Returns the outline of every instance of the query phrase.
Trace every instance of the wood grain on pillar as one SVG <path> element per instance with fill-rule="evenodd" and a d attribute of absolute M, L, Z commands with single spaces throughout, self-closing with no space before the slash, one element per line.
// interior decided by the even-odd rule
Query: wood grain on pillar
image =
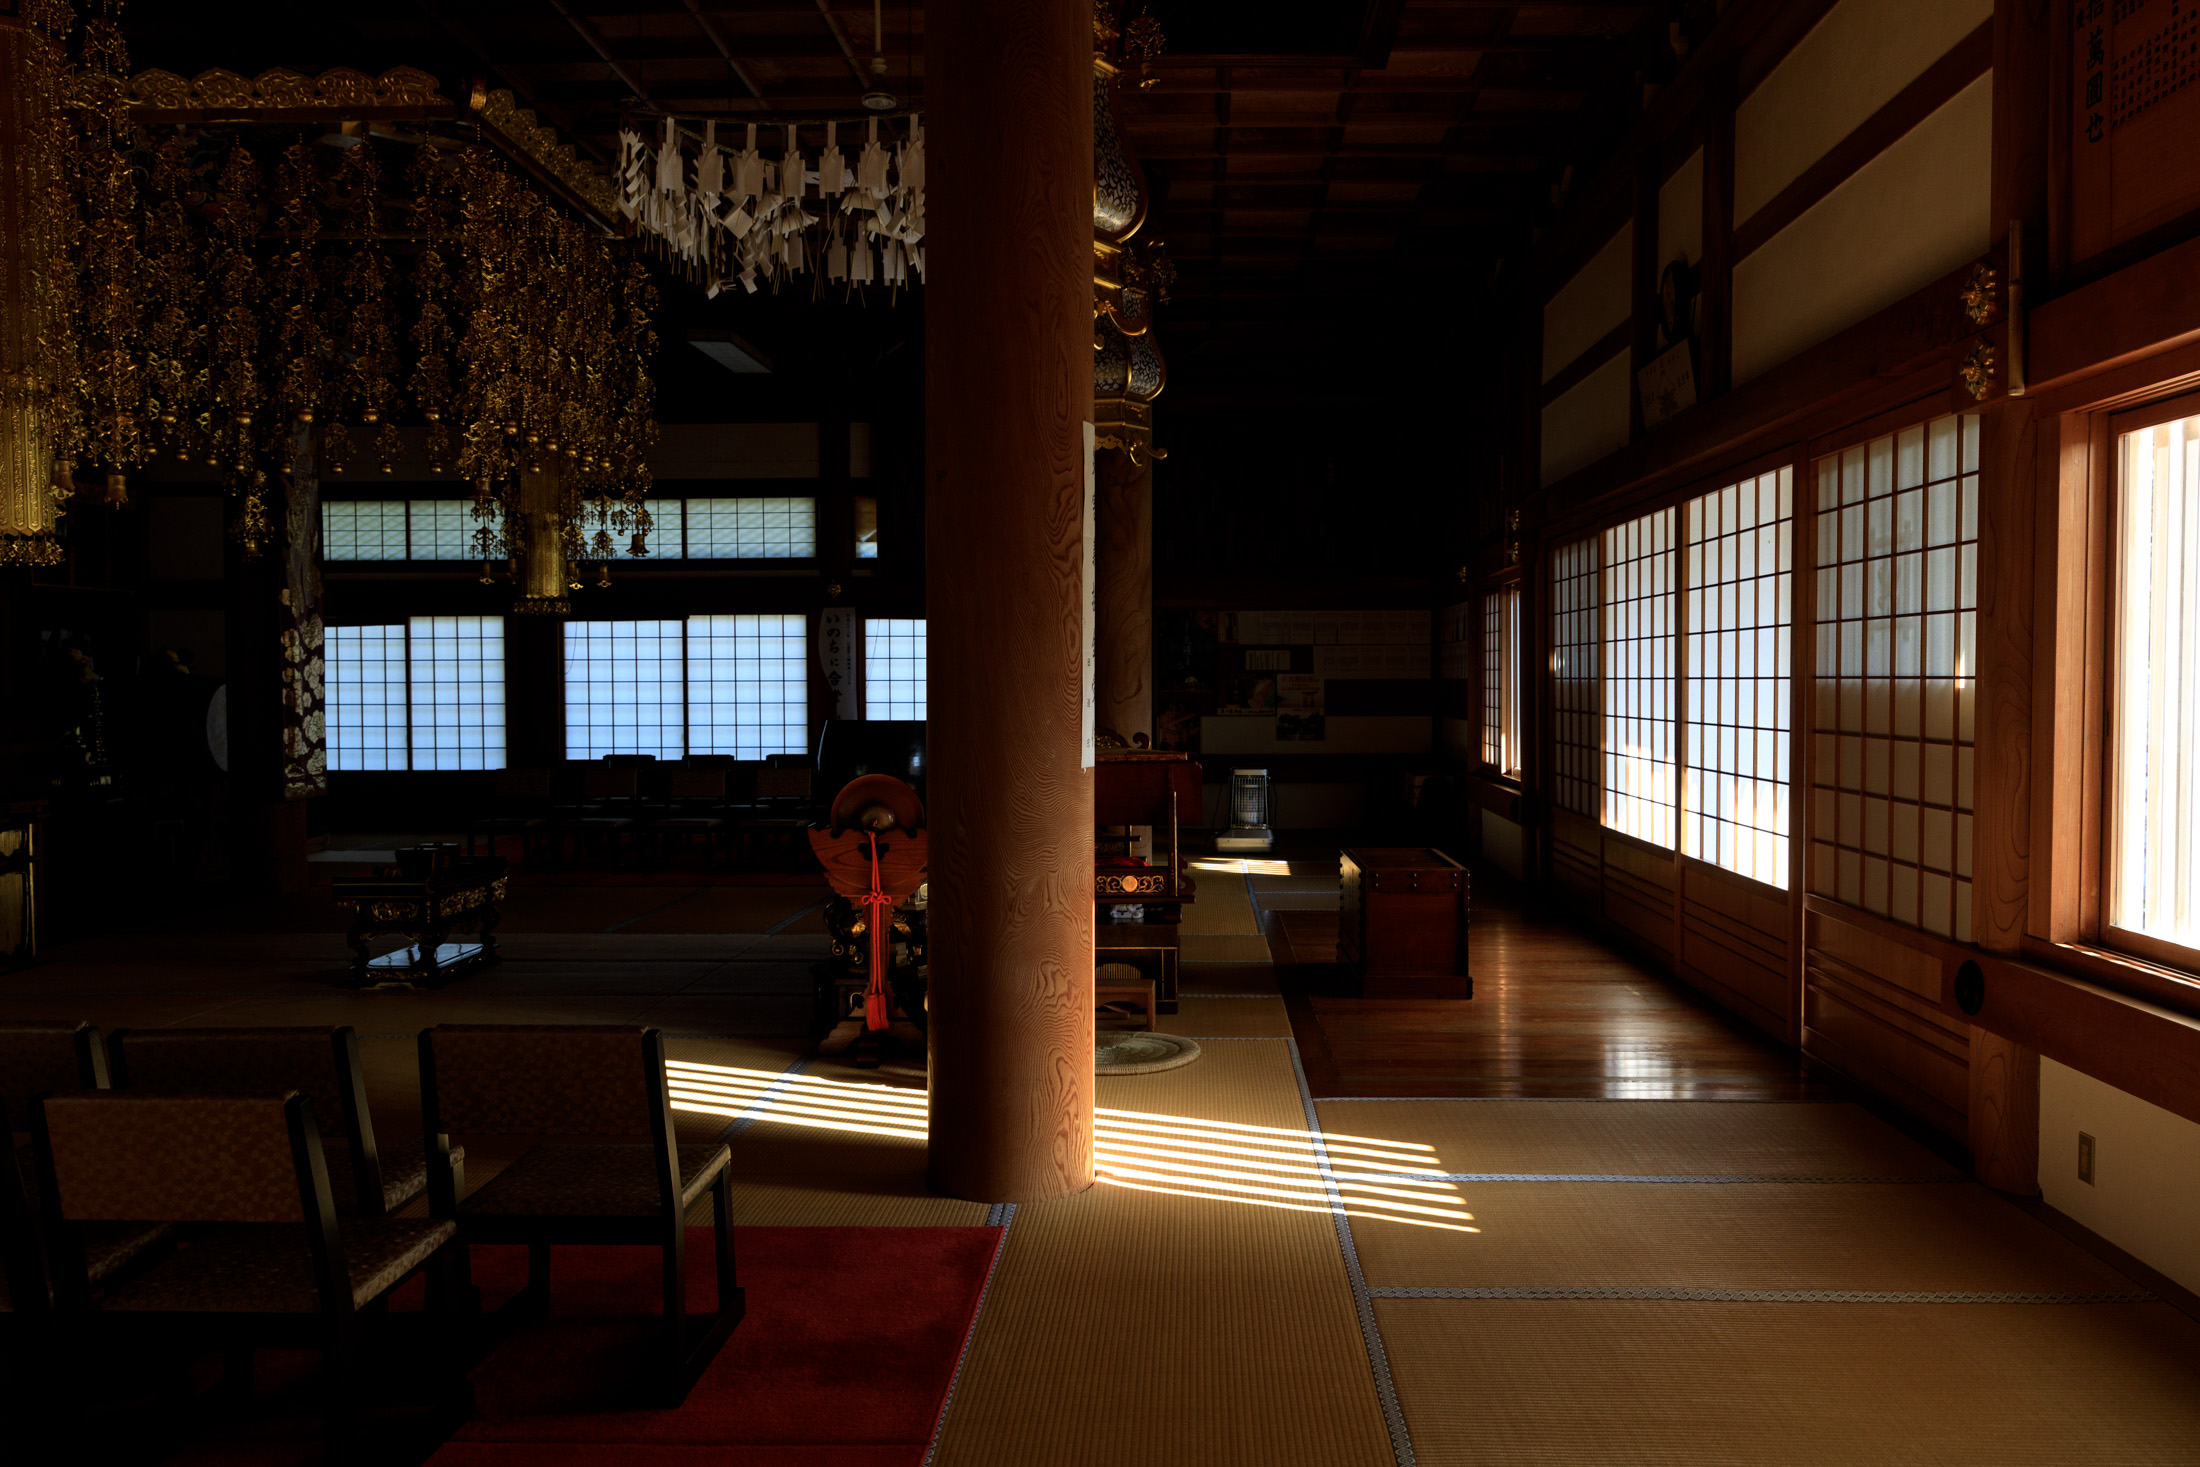
<path fill-rule="evenodd" d="M 1127 453 L 1110 450 L 1100 456 L 1098 478 L 1100 501 L 1097 508 L 1097 654 L 1096 723 L 1130 740 L 1134 733 L 1154 734 L 1153 639 L 1153 477 L 1151 460 L 1134 465 Z"/>
<path fill-rule="evenodd" d="M 933 1185 L 954 1196 L 987 1201 L 1035 1200 L 1080 1191 L 1092 1182 L 1093 1032 L 1092 781 L 1082 764 L 1084 426 L 1091 416 L 1092 13 L 1090 1 L 932 0 L 926 14 L 928 217 L 926 307 L 930 772 L 930 1169 Z"/>

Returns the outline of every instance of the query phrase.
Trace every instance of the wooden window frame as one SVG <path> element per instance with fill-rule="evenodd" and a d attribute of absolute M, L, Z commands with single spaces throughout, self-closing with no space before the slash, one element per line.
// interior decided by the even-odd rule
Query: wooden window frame
<path fill-rule="evenodd" d="M 2126 411 L 2097 415 L 2098 450 L 2105 472 L 2097 512 L 2101 542 L 2091 568 L 2099 579 L 2098 604 L 2102 607 L 2096 647 L 2088 648 L 2089 660 L 2098 662 L 2097 757 L 2091 770 L 2095 815 L 2080 827 L 2095 847 L 2087 863 L 2093 878 L 2085 889 L 2091 903 L 2087 928 L 2100 948 L 2181 973 L 2200 975 L 2200 950 L 2113 924 L 2107 912 L 2119 814 L 2114 797 L 2117 694 L 2123 651 L 2119 640 L 2116 610 L 2120 593 L 2123 478 L 2121 442 L 2125 435 L 2200 414 L 2200 393 L 2186 393 Z"/>
<path fill-rule="evenodd" d="M 2158 363 L 2117 373 L 2103 383 L 2116 389 L 2040 422 L 2033 593 L 2037 604 L 2030 865 L 2021 949 L 2025 956 L 2118 992 L 2200 1016 L 2200 961 L 2173 962 L 2107 943 L 2102 924 L 2104 829 L 2110 774 L 2107 754 L 2113 509 L 2117 487 L 2116 440 L 2120 433 L 2200 412 L 2199 373 L 2170 374 Z"/>

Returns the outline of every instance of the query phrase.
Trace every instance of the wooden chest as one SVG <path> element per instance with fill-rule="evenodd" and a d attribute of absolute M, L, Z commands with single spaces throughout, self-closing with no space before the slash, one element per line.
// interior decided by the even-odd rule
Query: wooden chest
<path fill-rule="evenodd" d="M 1360 978 L 1365 996 L 1469 998 L 1472 992 L 1468 963 L 1469 879 L 1464 867 L 1439 851 L 1425 848 L 1360 848 L 1341 852 L 1341 901 L 1338 952 L 1340 961 Z"/>

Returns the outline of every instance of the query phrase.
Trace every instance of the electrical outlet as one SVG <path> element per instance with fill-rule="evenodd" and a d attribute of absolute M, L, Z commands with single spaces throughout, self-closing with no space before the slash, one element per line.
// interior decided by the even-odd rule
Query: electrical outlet
<path fill-rule="evenodd" d="M 2095 1181 L 2095 1164 L 2096 1142 L 2092 1135 L 2081 1132 L 2078 1137 L 2078 1178 L 2084 1184 L 2093 1185 Z"/>

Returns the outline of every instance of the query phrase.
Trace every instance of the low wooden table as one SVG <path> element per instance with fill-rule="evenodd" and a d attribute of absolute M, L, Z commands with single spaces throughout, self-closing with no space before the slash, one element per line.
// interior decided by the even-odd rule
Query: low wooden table
<path fill-rule="evenodd" d="M 459 857 L 446 868 L 419 879 L 385 876 L 335 879 L 331 890 L 338 906 L 355 914 L 346 938 L 355 955 L 351 976 L 359 987 L 436 988 L 473 969 L 497 961 L 496 927 L 506 890 L 508 862 L 503 856 Z M 372 937 L 395 933 L 411 938 L 411 945 L 377 957 L 368 956 Z M 474 940 L 449 942 L 454 932 Z"/>
<path fill-rule="evenodd" d="M 1132 982 L 1104 982 L 1095 980 L 1095 1009 L 1108 1012 L 1111 1016 L 1124 1017 L 1118 1006 L 1136 1006 L 1142 1017 L 1141 1029 L 1148 1031 L 1154 1030 L 1156 1009 L 1155 986 L 1151 979 Z"/>
<path fill-rule="evenodd" d="M 1442 852 L 1425 848 L 1353 848 L 1341 852 L 1338 959 L 1359 978 L 1366 997 L 1472 998 L 1472 983 L 1468 968 L 1469 872 Z"/>
<path fill-rule="evenodd" d="M 1142 977 L 1153 983 L 1156 1008 L 1160 1014 L 1178 1013 L 1180 947 L 1178 923 L 1127 924 L 1108 921 L 1104 917 L 1095 924 L 1095 967 L 1112 962 L 1127 963 L 1138 968 Z"/>

